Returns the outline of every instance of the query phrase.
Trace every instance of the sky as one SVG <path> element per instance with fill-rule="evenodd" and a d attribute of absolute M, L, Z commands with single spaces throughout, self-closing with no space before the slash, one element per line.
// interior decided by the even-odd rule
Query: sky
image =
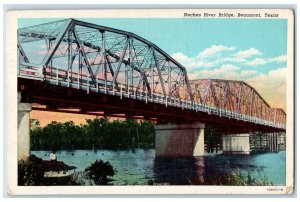
<path fill-rule="evenodd" d="M 163 18 L 123 19 L 111 19 L 107 18 L 95 19 L 81 18 L 80 20 L 132 32 L 150 41 L 158 46 L 183 65 L 187 70 L 189 79 L 211 78 L 237 80 L 242 80 L 254 87 L 272 107 L 286 108 L 286 91 L 287 53 L 287 20 L 283 19 L 213 19 L 177 18 L 167 19 Z M 19 19 L 19 26 L 20 28 L 47 22 L 51 22 L 59 19 L 47 18 L 49 19 Z"/>

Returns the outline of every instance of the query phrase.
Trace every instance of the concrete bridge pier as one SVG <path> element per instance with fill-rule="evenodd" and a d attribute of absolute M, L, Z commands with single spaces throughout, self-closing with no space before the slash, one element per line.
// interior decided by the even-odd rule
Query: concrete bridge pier
<path fill-rule="evenodd" d="M 249 155 L 251 150 L 250 149 L 250 134 L 244 133 L 246 134 L 233 134 L 223 135 L 222 138 L 222 142 L 223 154 L 232 154 L 245 155 Z"/>
<path fill-rule="evenodd" d="M 200 156 L 204 155 L 204 131 L 205 125 L 201 123 L 193 123 L 191 124 L 157 124 L 155 127 L 155 147 L 156 157 L 185 157 Z"/>
<path fill-rule="evenodd" d="M 17 150 L 18 156 L 18 160 L 25 159 L 30 156 L 30 112 L 32 109 L 32 108 L 31 104 L 27 103 L 22 103 L 18 102 L 18 135 L 17 133 L 18 141 L 18 152 Z M 20 97 L 19 100 L 20 102 Z"/>

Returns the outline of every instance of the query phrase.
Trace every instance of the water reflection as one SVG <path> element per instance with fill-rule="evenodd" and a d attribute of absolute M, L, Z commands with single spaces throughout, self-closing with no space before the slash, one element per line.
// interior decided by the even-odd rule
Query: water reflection
<path fill-rule="evenodd" d="M 192 184 L 190 183 L 197 181 L 203 182 L 204 178 L 205 167 L 204 162 L 204 157 L 188 158 L 163 158 L 159 157 L 161 158 L 155 158 L 154 161 L 154 165 L 153 169 L 154 173 L 154 182 L 158 184 L 182 185 Z"/>
<path fill-rule="evenodd" d="M 67 151 L 65 150 L 57 151 L 57 157 L 59 161 L 64 161 L 67 165 L 76 166 L 76 171 L 83 171 L 92 163 L 99 159 L 105 161 L 109 161 L 117 172 L 113 179 L 113 185 L 148 185 L 150 181 L 156 184 L 184 185 L 193 184 L 206 184 L 208 179 L 218 176 L 223 176 L 227 173 L 239 169 L 242 173 L 246 175 L 250 172 L 252 176 L 265 176 L 276 185 L 284 185 L 285 181 L 286 169 L 285 165 L 286 157 L 285 152 L 237 156 L 224 155 L 220 154 L 207 154 L 203 157 L 185 158 L 155 158 L 155 149 L 135 149 L 135 153 L 130 150 L 120 150 L 116 151 L 108 150 L 75 150 Z M 35 156 L 48 160 L 50 151 L 31 151 Z"/>

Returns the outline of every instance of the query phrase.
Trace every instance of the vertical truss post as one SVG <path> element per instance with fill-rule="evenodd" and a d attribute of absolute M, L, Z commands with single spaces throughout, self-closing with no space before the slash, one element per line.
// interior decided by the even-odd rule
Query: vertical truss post
<path fill-rule="evenodd" d="M 72 67 L 72 56 L 71 58 L 72 53 L 71 49 L 72 49 L 71 32 L 69 29 L 68 34 L 68 39 L 67 37 L 68 45 L 68 62 L 67 77 L 67 86 L 70 87 L 70 76 L 69 72 Z"/>
<path fill-rule="evenodd" d="M 250 103 L 250 116 L 252 116 L 252 112 L 253 102 L 254 95 L 253 97 L 254 93 L 254 91 L 255 90 L 251 89 Z"/>
<path fill-rule="evenodd" d="M 58 79 L 58 68 L 56 68 L 56 85 L 58 85 L 59 84 Z"/>
<path fill-rule="evenodd" d="M 153 102 L 154 88 L 154 67 L 152 63 L 151 65 L 151 77 L 152 81 L 151 84 L 152 82 L 151 93 L 151 98 Z"/>
<path fill-rule="evenodd" d="M 187 101 L 187 91 L 185 82 L 183 82 L 184 98 L 184 100 Z"/>
<path fill-rule="evenodd" d="M 80 89 L 80 75 L 81 77 L 80 72 L 80 57 L 78 54 L 78 66 L 77 79 L 77 88 Z"/>
<path fill-rule="evenodd" d="M 238 97 L 238 112 L 241 113 L 240 107 L 241 99 L 242 89 L 242 85 L 240 82 L 240 87 Z"/>
<path fill-rule="evenodd" d="M 99 79 L 96 79 L 96 83 L 97 93 L 99 92 Z"/>
<path fill-rule="evenodd" d="M 146 99 L 146 105 L 148 102 L 148 92 L 147 90 Z"/>
<path fill-rule="evenodd" d="M 87 78 L 87 94 L 89 94 L 90 80 L 90 75 L 88 75 Z"/>
<path fill-rule="evenodd" d="M 51 47 L 51 42 L 49 38 L 48 40 L 46 40 L 47 51 L 48 53 Z M 49 63 L 50 65 L 51 79 L 54 77 L 52 75 L 53 71 L 53 67 L 52 69 L 53 64 L 52 66 L 52 61 L 51 59 Z"/>
<path fill-rule="evenodd" d="M 274 125 L 276 125 L 277 119 L 277 109 L 275 107 L 274 112 Z"/>
<path fill-rule="evenodd" d="M 127 93 L 129 99 L 130 90 L 130 88 L 131 80 L 130 82 L 132 75 L 132 50 L 133 46 L 132 44 L 132 40 L 130 40 L 129 43 L 129 68 L 130 69 L 126 68 L 128 66 L 125 66 L 126 70 L 125 68 L 126 73 L 125 78 L 126 76 Z M 129 70 L 131 74 L 129 74 L 128 76 Z"/>
<path fill-rule="evenodd" d="M 17 48 L 18 46 L 17 57 L 17 65 L 18 71 L 17 69 L 17 74 L 20 74 L 20 48 L 18 47 L 20 47 L 18 44 Z"/>
<path fill-rule="evenodd" d="M 131 90 L 135 89 L 134 88 L 133 79 L 134 72 L 133 69 L 134 71 L 133 67 L 134 69 L 133 60 L 132 51 L 134 50 L 133 39 L 131 39 L 131 50 L 130 54 L 131 52 L 130 57 L 130 82 Z M 142 78 L 144 78 L 144 75 L 142 75 Z"/>
<path fill-rule="evenodd" d="M 82 60 L 80 52 L 78 55 L 79 56 L 79 60 L 80 74 L 80 83 L 83 83 L 83 78 L 82 69 L 83 65 L 82 67 Z"/>
<path fill-rule="evenodd" d="M 260 118 L 263 119 L 263 104 L 261 103 L 263 103 L 261 99 L 260 102 Z"/>
<path fill-rule="evenodd" d="M 166 61 L 168 62 L 168 94 L 170 97 L 171 89 L 171 73 L 170 60 Z"/>
<path fill-rule="evenodd" d="M 103 74 L 104 82 L 105 90 L 105 94 L 107 94 L 107 70 L 106 55 L 105 39 L 105 32 L 103 31 L 101 31 L 102 37 L 102 52 L 103 68 Z"/>
<path fill-rule="evenodd" d="M 115 95 L 115 85 L 116 84 L 112 83 L 113 87 L 113 95 Z"/>
<path fill-rule="evenodd" d="M 121 84 L 120 89 L 121 87 L 120 92 L 120 99 L 122 99 L 123 87 Z"/>
<path fill-rule="evenodd" d="M 127 88 L 127 93 L 129 93 L 129 89 L 128 91 L 129 88 L 129 86 L 128 79 L 129 79 L 128 76 L 128 69 L 129 71 L 128 65 L 125 65 L 125 87 L 126 85 L 125 91 L 125 93 Z M 129 64 L 130 62 L 130 57 L 129 59 Z"/>

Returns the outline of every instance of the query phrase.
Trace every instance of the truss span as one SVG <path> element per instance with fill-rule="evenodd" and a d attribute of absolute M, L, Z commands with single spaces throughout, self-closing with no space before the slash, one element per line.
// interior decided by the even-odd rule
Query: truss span
<path fill-rule="evenodd" d="M 264 120 L 268 122 L 272 122 L 282 126 L 285 124 L 286 116 L 285 112 L 281 109 L 277 108 L 271 108 L 270 106 L 255 89 L 246 83 L 242 81 L 229 80 L 211 79 L 201 79 L 190 81 L 194 97 L 194 101 L 201 104 L 213 107 L 217 109 L 221 109 L 226 112 L 235 113 L 244 115 L 244 118 L 255 117 Z"/>

